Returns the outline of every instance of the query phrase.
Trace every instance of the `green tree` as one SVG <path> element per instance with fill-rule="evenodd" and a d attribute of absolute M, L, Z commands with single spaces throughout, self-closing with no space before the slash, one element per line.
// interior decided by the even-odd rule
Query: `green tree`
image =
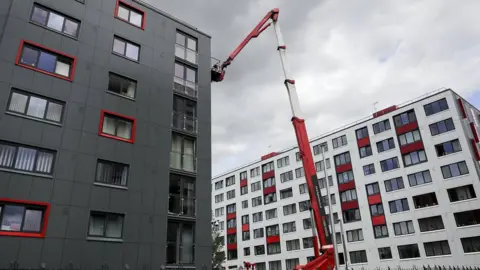
<path fill-rule="evenodd" d="M 215 269 L 222 269 L 222 264 L 225 260 L 224 241 L 224 237 L 219 235 L 221 234 L 217 231 L 212 232 L 212 268 Z"/>

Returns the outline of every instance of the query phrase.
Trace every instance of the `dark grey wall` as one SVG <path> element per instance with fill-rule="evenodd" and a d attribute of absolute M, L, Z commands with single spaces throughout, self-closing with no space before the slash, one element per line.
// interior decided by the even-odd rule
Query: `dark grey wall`
<path fill-rule="evenodd" d="M 199 81 L 197 154 L 198 158 L 197 189 L 196 263 L 198 269 L 204 265 L 210 270 L 211 252 L 210 220 L 211 212 L 211 159 L 210 38 L 136 3 L 132 4 L 146 11 L 146 29 L 143 31 L 113 17 L 116 0 L 85 0 L 85 5 L 72 0 L 38 0 L 38 2 L 82 21 L 78 41 L 30 23 L 29 18 L 34 0 L 0 0 L 0 139 L 58 150 L 53 179 L 0 171 L 0 198 L 40 201 L 52 203 L 46 238 L 40 239 L 0 236 L 0 268 L 8 267 L 11 261 L 18 261 L 20 267 L 36 267 L 45 262 L 48 268 L 65 266 L 70 263 L 88 268 L 98 268 L 106 261 L 112 270 L 127 264 L 134 270 L 146 266 L 157 270 L 165 261 L 171 132 L 171 122 L 175 32 L 179 29 L 199 39 Z M 21 38 L 78 57 L 74 81 L 70 82 L 14 65 Z M 67 102 L 62 127 L 4 114 L 12 86 Z M 90 209 L 126 213 L 123 243 L 94 242 L 86 240 Z M 131 144 L 97 136 L 101 108 L 137 118 L 136 143 Z M 93 185 L 97 157 L 129 164 L 131 169 L 127 191 Z M 138 80 L 136 102 L 106 93 L 109 71 L 117 72 Z M 114 33 L 141 44 L 140 64 L 111 54 Z"/>

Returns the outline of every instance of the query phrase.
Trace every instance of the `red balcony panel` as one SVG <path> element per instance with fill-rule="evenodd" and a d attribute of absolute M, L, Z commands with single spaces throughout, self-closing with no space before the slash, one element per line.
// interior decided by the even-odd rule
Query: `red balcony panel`
<path fill-rule="evenodd" d="M 267 180 L 265 179 L 271 178 L 275 176 L 275 171 L 273 170 L 262 174 L 262 180 Z"/>
<path fill-rule="evenodd" d="M 402 154 L 406 154 L 411 152 L 420 150 L 424 149 L 424 146 L 422 141 L 418 141 L 416 142 L 401 146 L 400 149 L 400 150 Z"/>
<path fill-rule="evenodd" d="M 352 201 L 344 202 L 341 203 L 341 209 L 343 210 L 347 210 L 359 208 L 358 201 L 356 200 Z"/>
<path fill-rule="evenodd" d="M 373 226 L 382 225 L 386 224 L 385 216 L 383 215 L 379 216 L 375 216 L 371 218 L 372 220 L 372 222 Z"/>
<path fill-rule="evenodd" d="M 339 184 L 338 188 L 340 193 L 341 192 L 347 190 L 354 189 L 355 187 L 355 181 L 353 180 L 346 183 L 340 184 Z"/>
<path fill-rule="evenodd" d="M 479 137 L 477 131 L 473 122 L 471 122 L 470 125 L 472 132 L 474 138 L 477 143 L 479 142 Z"/>
<path fill-rule="evenodd" d="M 266 241 L 267 244 L 280 242 L 280 236 L 278 235 L 274 236 L 267 236 Z"/>
<path fill-rule="evenodd" d="M 346 171 L 352 170 L 352 165 L 353 164 L 350 163 L 346 164 L 340 165 L 336 167 L 336 172 L 338 173 L 342 173 Z"/>
<path fill-rule="evenodd" d="M 376 194 L 374 195 L 368 196 L 368 201 L 369 205 L 371 205 L 378 204 L 382 202 L 381 197 L 381 195 L 380 194 Z"/>
<path fill-rule="evenodd" d="M 357 144 L 359 148 L 362 147 L 369 145 L 370 143 L 369 137 L 367 137 L 357 140 Z"/>
<path fill-rule="evenodd" d="M 227 215 L 227 218 L 226 219 L 228 220 L 236 218 L 236 212 L 232 213 L 228 213 Z"/>
<path fill-rule="evenodd" d="M 249 224 L 243 224 L 242 227 L 242 232 L 245 231 L 249 231 Z"/>
<path fill-rule="evenodd" d="M 460 108 L 461 114 L 464 119 L 467 117 L 466 114 L 465 108 L 464 107 L 463 102 L 461 98 L 460 98 L 457 100 Z"/>
<path fill-rule="evenodd" d="M 276 192 L 276 187 L 275 185 L 270 187 L 264 188 L 263 192 L 264 194 L 265 195 Z"/>
<path fill-rule="evenodd" d="M 227 244 L 227 250 L 236 250 L 237 248 L 237 243 L 231 243 Z"/>
<path fill-rule="evenodd" d="M 242 179 L 244 180 L 240 180 L 240 187 L 244 187 L 248 185 L 248 183 L 247 179 Z"/>
<path fill-rule="evenodd" d="M 480 161 L 480 154 L 477 144 L 474 139 L 471 139 L 471 142 L 473 149 L 474 154 L 477 161 Z"/>
<path fill-rule="evenodd" d="M 232 228 L 228 228 L 227 231 L 227 235 L 234 234 L 236 234 L 236 227 Z"/>
<path fill-rule="evenodd" d="M 268 154 L 262 156 L 261 159 L 262 161 L 275 156 L 279 153 L 276 152 L 272 152 Z"/>
<path fill-rule="evenodd" d="M 400 127 L 397 127 L 396 130 L 397 135 L 403 134 L 413 130 L 418 129 L 418 123 L 416 122 L 411 122 L 413 123 L 409 123 Z"/>
<path fill-rule="evenodd" d="M 379 117 L 386 114 L 396 110 L 398 106 L 394 105 L 392 106 L 391 106 L 382 110 L 378 111 L 374 113 L 373 112 L 373 116 L 374 118 Z"/>

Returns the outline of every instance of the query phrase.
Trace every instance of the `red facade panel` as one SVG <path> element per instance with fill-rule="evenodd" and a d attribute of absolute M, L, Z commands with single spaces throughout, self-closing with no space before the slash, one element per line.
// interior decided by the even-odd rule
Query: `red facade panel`
<path fill-rule="evenodd" d="M 402 146 L 401 145 L 400 150 L 402 154 L 406 154 L 411 152 L 420 150 L 424 149 L 424 146 L 422 141 L 418 141 L 416 142 Z"/>
<path fill-rule="evenodd" d="M 262 174 L 262 180 L 267 180 L 265 179 L 271 178 L 275 176 L 275 171 L 273 170 Z"/>
<path fill-rule="evenodd" d="M 236 211 L 235 213 L 231 213 L 227 214 L 226 219 L 228 220 L 236 218 Z"/>
<path fill-rule="evenodd" d="M 240 180 L 240 187 L 243 187 L 248 185 L 248 183 L 247 179 L 242 179 L 244 180 Z"/>
<path fill-rule="evenodd" d="M 276 186 L 272 186 L 270 187 L 264 188 L 263 192 L 264 194 L 265 195 L 276 192 Z"/>
<path fill-rule="evenodd" d="M 396 130 L 397 135 L 403 134 L 413 130 L 418 129 L 418 124 L 417 122 L 413 122 L 408 124 L 407 124 L 400 127 L 397 127 Z"/>
<path fill-rule="evenodd" d="M 336 167 L 336 172 L 338 173 L 342 173 L 346 171 L 352 170 L 352 164 L 350 163 L 346 164 L 344 164 Z"/>
<path fill-rule="evenodd" d="M 467 116 L 466 117 L 466 112 L 464 107 L 462 99 L 458 98 L 460 99 L 457 99 L 461 112 L 462 117 L 465 119 Z"/>
<path fill-rule="evenodd" d="M 228 228 L 227 230 L 227 234 L 229 235 L 232 234 L 236 234 L 236 227 L 232 228 Z"/>
<path fill-rule="evenodd" d="M 378 204 L 382 202 L 381 197 L 381 195 L 380 194 L 376 194 L 374 195 L 368 196 L 368 201 L 369 205 L 371 205 Z"/>
<path fill-rule="evenodd" d="M 279 153 L 273 152 L 270 153 L 262 156 L 261 159 L 262 161 L 275 156 Z"/>
<path fill-rule="evenodd" d="M 471 139 L 471 142 L 473 149 L 474 154 L 477 161 L 480 161 L 480 155 L 479 150 L 477 146 L 477 144 L 474 139 Z"/>
<path fill-rule="evenodd" d="M 355 181 L 353 180 L 343 184 L 339 184 L 338 187 L 339 192 L 341 192 L 347 190 L 354 189 L 355 187 Z"/>
<path fill-rule="evenodd" d="M 363 147 L 370 144 L 370 142 L 369 137 L 367 137 L 357 140 L 357 144 L 359 148 L 362 147 Z"/>
<path fill-rule="evenodd" d="M 470 127 L 472 131 L 473 136 L 475 140 L 475 142 L 479 143 L 477 142 L 479 142 L 479 137 L 477 131 L 473 122 L 471 122 L 470 125 Z"/>
<path fill-rule="evenodd" d="M 382 225 L 386 224 L 385 216 L 383 215 L 379 216 L 376 216 L 372 217 L 372 222 L 373 226 Z"/>
<path fill-rule="evenodd" d="M 276 236 L 267 236 L 266 241 L 267 244 L 280 242 L 280 236 L 278 235 Z"/>
<path fill-rule="evenodd" d="M 382 110 L 378 111 L 374 113 L 373 112 L 373 116 L 374 118 L 379 117 L 386 114 L 396 110 L 398 106 L 394 105 L 392 106 L 391 106 Z"/>
<path fill-rule="evenodd" d="M 347 210 L 359 208 L 358 201 L 356 200 L 352 201 L 344 202 L 341 203 L 341 209 L 343 210 Z"/>
<path fill-rule="evenodd" d="M 249 224 L 243 224 L 242 227 L 242 231 L 249 231 Z"/>
<path fill-rule="evenodd" d="M 231 243 L 227 244 L 227 250 L 236 250 L 237 248 L 237 243 Z"/>

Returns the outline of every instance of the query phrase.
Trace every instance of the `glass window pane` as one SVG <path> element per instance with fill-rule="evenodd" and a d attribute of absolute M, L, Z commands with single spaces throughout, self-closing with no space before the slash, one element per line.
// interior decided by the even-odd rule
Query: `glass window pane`
<path fill-rule="evenodd" d="M 10 100 L 9 110 L 21 113 L 25 113 L 26 104 L 28 99 L 28 96 L 22 94 L 16 93 L 12 93 L 11 102 Z"/>
<path fill-rule="evenodd" d="M 103 236 L 104 226 L 105 217 L 100 215 L 92 215 L 90 219 L 89 230 L 89 235 L 96 236 Z"/>
<path fill-rule="evenodd" d="M 31 18 L 32 20 L 33 21 L 43 25 L 45 25 L 48 14 L 48 12 L 47 11 L 42 9 L 38 7 L 34 7 L 34 10 Z"/>
<path fill-rule="evenodd" d="M 466 163 L 464 162 L 460 162 L 459 165 L 460 173 L 462 174 L 466 174 L 468 173 L 468 169 Z"/>
<path fill-rule="evenodd" d="M 56 64 L 56 56 L 45 52 L 40 52 L 39 62 L 38 63 L 37 67 L 43 70 L 50 72 L 54 72 Z"/>
<path fill-rule="evenodd" d="M 194 241 L 194 229 L 192 225 L 184 223 L 182 227 L 183 227 L 182 233 L 181 236 L 182 251 L 180 255 L 180 261 L 184 263 L 192 263 L 194 258 L 194 253 L 193 255 L 194 247 L 193 249 Z"/>
<path fill-rule="evenodd" d="M 130 22 L 135 25 L 139 27 L 142 27 L 142 22 L 143 18 L 142 14 L 132 11 L 131 10 L 130 17 Z"/>
<path fill-rule="evenodd" d="M 33 169 L 34 164 L 37 151 L 38 150 L 21 147 L 19 147 L 17 153 L 15 164 L 15 169 L 23 170 L 28 171 L 32 171 Z"/>
<path fill-rule="evenodd" d="M 24 47 L 21 59 L 21 63 L 32 66 L 36 66 L 39 53 L 38 51 L 29 47 Z"/>
<path fill-rule="evenodd" d="M 76 37 L 78 32 L 78 23 L 70 20 L 66 19 L 64 29 L 64 33 L 71 35 Z"/>
<path fill-rule="evenodd" d="M 179 33 L 176 33 L 176 43 L 180 45 L 185 46 L 185 36 Z"/>
<path fill-rule="evenodd" d="M 138 60 L 139 54 L 139 47 L 135 45 L 128 43 L 127 42 L 126 56 L 129 58 L 136 60 Z"/>
<path fill-rule="evenodd" d="M 12 167 L 14 158 L 16 153 L 16 149 L 14 146 L 4 145 L 0 145 L 0 166 L 3 167 Z"/>
<path fill-rule="evenodd" d="M 188 49 L 195 51 L 196 51 L 197 47 L 197 43 L 196 40 L 188 38 L 187 45 L 188 45 Z"/>
<path fill-rule="evenodd" d="M 129 10 L 121 6 L 118 7 L 118 12 L 117 16 L 122 19 L 128 21 L 129 17 Z"/>
<path fill-rule="evenodd" d="M 55 13 L 51 12 L 48 20 L 47 26 L 53 29 L 58 31 L 62 31 L 63 27 L 64 19 L 64 17 Z"/>
<path fill-rule="evenodd" d="M 106 237 L 117 238 L 121 238 L 122 234 L 123 221 L 123 217 L 118 215 L 109 215 L 107 219 L 106 230 Z"/>
<path fill-rule="evenodd" d="M 51 120 L 56 122 L 60 122 L 62 114 L 63 106 L 60 104 L 49 102 L 46 116 L 46 119 Z"/>
<path fill-rule="evenodd" d="M 46 108 L 47 101 L 44 99 L 39 98 L 31 96 L 27 111 L 27 115 L 32 116 L 38 118 L 44 118 L 44 116 Z"/>
<path fill-rule="evenodd" d="M 39 152 L 37 156 L 37 161 L 35 169 L 36 172 L 45 173 L 47 174 L 51 173 L 52 168 L 54 159 L 54 155 L 53 153 L 45 152 Z"/>
<path fill-rule="evenodd" d="M 187 50 L 186 53 L 186 60 L 187 60 L 192 63 L 196 63 L 196 53 L 195 51 Z"/>
<path fill-rule="evenodd" d="M 55 73 L 56 73 L 63 76 L 68 77 L 69 77 L 70 71 L 70 64 L 59 61 L 58 60 L 56 64 Z"/>
<path fill-rule="evenodd" d="M 103 123 L 102 132 L 107 134 L 114 135 L 115 135 L 115 130 L 116 122 L 114 118 L 111 118 L 105 115 Z"/>
<path fill-rule="evenodd" d="M 175 63 L 175 76 L 183 79 L 184 77 L 184 67 L 182 65 Z"/>
<path fill-rule="evenodd" d="M 118 39 L 114 39 L 113 51 L 120 54 L 124 55 L 125 51 L 125 42 L 122 41 Z"/>
<path fill-rule="evenodd" d="M 1 230 L 6 231 L 20 231 L 23 218 L 23 214 L 25 209 L 23 206 L 5 205 L 3 211 L 3 215 L 1 226 Z"/>
<path fill-rule="evenodd" d="M 40 232 L 42 223 L 42 219 L 43 211 L 37 210 L 26 210 L 24 222 L 23 227 L 23 231 L 38 232 Z"/>
<path fill-rule="evenodd" d="M 117 136 L 122 138 L 129 139 L 131 138 L 131 133 L 132 123 L 127 121 L 119 120 L 117 120 Z"/>
<path fill-rule="evenodd" d="M 187 74 L 186 78 L 188 82 L 189 81 L 195 83 L 196 81 L 196 71 L 192 69 L 188 68 L 185 70 L 187 70 Z"/>

